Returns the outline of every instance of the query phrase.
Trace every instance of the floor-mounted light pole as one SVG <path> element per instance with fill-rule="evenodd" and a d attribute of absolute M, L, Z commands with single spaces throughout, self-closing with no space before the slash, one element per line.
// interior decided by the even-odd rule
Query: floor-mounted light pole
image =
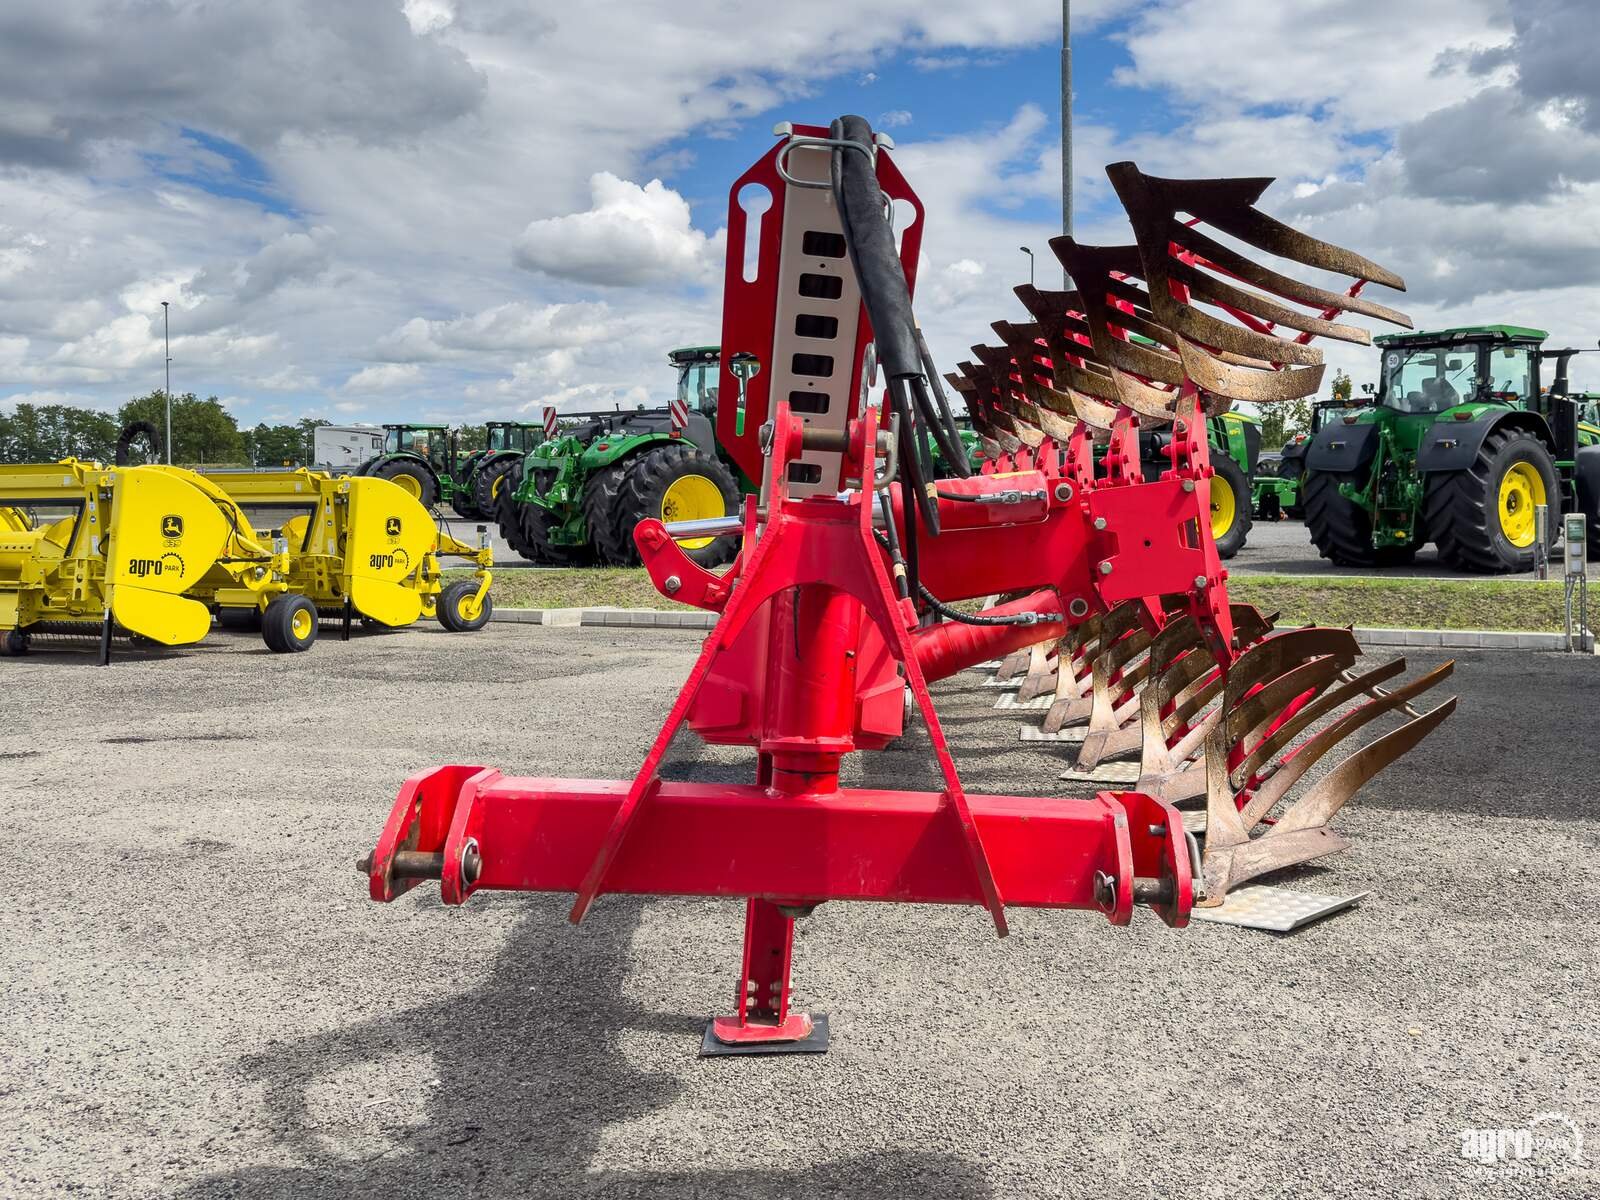
<path fill-rule="evenodd" d="M 164 388 L 166 434 L 165 439 L 166 459 L 169 466 L 172 462 L 172 435 L 170 365 L 172 361 L 170 350 L 169 302 L 163 301 L 164 340 L 165 346 L 165 390 Z"/>
<path fill-rule="evenodd" d="M 1028 246 L 1022 246 L 1018 248 L 1029 257 L 1030 265 L 1030 271 L 1029 282 L 1030 286 L 1034 285 L 1035 279 L 1035 274 L 1034 269 L 1035 261 L 1034 252 Z"/>
<path fill-rule="evenodd" d="M 1061 105 L 1062 144 L 1061 149 L 1062 175 L 1062 233 L 1069 237 L 1073 235 L 1073 170 L 1072 147 L 1072 76 L 1070 34 L 1070 0 L 1062 1 Z M 1070 280 L 1065 284 L 1070 290 Z"/>

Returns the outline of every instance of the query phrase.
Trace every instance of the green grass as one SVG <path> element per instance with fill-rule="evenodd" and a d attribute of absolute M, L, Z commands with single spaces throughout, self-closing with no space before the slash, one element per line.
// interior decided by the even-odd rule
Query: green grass
<path fill-rule="evenodd" d="M 1562 584 L 1525 581 L 1272 576 L 1238 576 L 1228 582 L 1232 600 L 1255 604 L 1264 612 L 1280 612 L 1280 626 L 1310 623 L 1371 627 L 1470 630 L 1551 631 L 1563 629 Z M 683 607 L 658 594 L 643 569 L 586 569 L 530 570 L 496 570 L 492 590 L 497 606 L 521 608 L 613 607 L 666 609 Z M 449 571 L 450 576 L 467 575 L 468 571 Z"/>
<path fill-rule="evenodd" d="M 1254 604 L 1265 613 L 1280 611 L 1280 625 L 1314 623 L 1368 627 L 1462 630 L 1551 631 L 1563 629 L 1563 586 L 1559 581 L 1457 580 L 1411 578 L 1240 576 L 1227 581 L 1231 599 Z"/>

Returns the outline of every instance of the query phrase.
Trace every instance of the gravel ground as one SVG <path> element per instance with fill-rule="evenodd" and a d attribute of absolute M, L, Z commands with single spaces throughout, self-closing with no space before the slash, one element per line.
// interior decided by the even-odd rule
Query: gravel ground
<path fill-rule="evenodd" d="M 371 905 L 351 863 L 371 846 L 403 777 L 443 761 L 481 762 L 524 773 L 625 776 L 641 758 L 699 643 L 688 633 L 496 627 L 466 638 L 421 627 L 278 658 L 246 636 L 93 668 L 87 655 L 44 652 L 6 663 L 0 717 L 0 791 L 9 813 L 0 960 L 8 1000 L 0 1056 L 0 1194 L 206 1197 L 941 1196 L 952 1197 L 1595 1196 L 1600 1179 L 1588 1164 L 1542 1177 L 1474 1167 L 1459 1154 L 1464 1127 L 1525 1128 L 1531 1114 L 1559 1112 L 1600 1137 L 1593 899 L 1600 891 L 1592 770 L 1594 659 L 1463 653 L 1456 672 L 1461 712 L 1339 818 L 1357 849 L 1287 881 L 1297 887 L 1374 893 L 1358 908 L 1287 938 L 1204 924 L 1173 932 L 1149 916 L 1122 931 L 1084 913 L 1013 912 L 1013 937 L 996 941 L 979 910 L 826 904 L 801 928 L 796 957 L 797 1002 L 830 1013 L 835 1043 L 826 1056 L 697 1060 L 701 1022 L 728 1007 L 739 951 L 738 904 L 604 898 L 580 929 L 563 921 L 567 898 L 488 895 L 446 910 L 429 884 L 390 906 Z M 975 673 L 941 687 L 940 702 L 970 790 L 1056 794 L 1060 764 L 1048 747 L 1023 747 Z M 915 787 L 932 776 L 914 737 L 903 750 L 865 758 L 856 778 Z M 747 778 L 736 753 L 680 746 L 671 773 Z"/>

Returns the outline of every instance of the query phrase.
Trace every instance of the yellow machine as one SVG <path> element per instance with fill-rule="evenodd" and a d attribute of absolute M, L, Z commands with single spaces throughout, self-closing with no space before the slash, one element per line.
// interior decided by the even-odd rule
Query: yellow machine
<path fill-rule="evenodd" d="M 112 467 L 69 459 L 54 464 L 0 465 L 0 654 L 22 654 L 35 633 L 101 635 L 101 661 L 107 661 L 114 627 L 168 646 L 198 642 L 211 626 L 211 611 L 188 593 L 206 581 L 221 580 L 259 606 L 269 606 L 283 591 L 287 560 L 254 537 L 237 506 L 198 475 L 161 466 Z"/>
<path fill-rule="evenodd" d="M 0 467 L 0 654 L 24 654 L 35 634 L 99 634 L 102 662 L 108 661 L 112 634 L 121 631 L 168 646 L 198 643 L 212 626 L 212 615 L 247 618 L 273 652 L 300 652 L 314 644 L 322 617 L 356 617 L 394 628 L 431 615 L 452 632 L 480 629 L 490 618 L 491 551 L 442 533 L 427 510 L 395 484 L 383 479 L 337 478 L 304 470 L 207 475 L 163 465 L 106 467 L 70 459 L 59 463 Z M 474 577 L 442 586 L 441 556 L 465 557 L 478 567 Z M 247 510 L 275 521 L 271 533 L 258 533 Z"/>
<path fill-rule="evenodd" d="M 205 477 L 261 525 L 272 528 L 276 548 L 287 556 L 286 585 L 290 593 L 305 599 L 299 618 L 286 629 L 274 629 L 269 606 L 252 589 L 218 578 L 207 597 L 227 625 L 251 621 L 259 612 L 268 642 L 288 641 L 287 649 L 301 649 L 315 639 L 317 617 L 358 616 L 386 627 L 404 626 L 431 615 L 452 633 L 479 629 L 489 620 L 492 553 L 487 545 L 471 546 L 439 530 L 430 512 L 399 486 L 382 478 L 338 477 L 302 469 L 290 472 L 219 472 Z M 440 557 L 465 557 L 478 567 L 474 577 L 443 586 Z"/>

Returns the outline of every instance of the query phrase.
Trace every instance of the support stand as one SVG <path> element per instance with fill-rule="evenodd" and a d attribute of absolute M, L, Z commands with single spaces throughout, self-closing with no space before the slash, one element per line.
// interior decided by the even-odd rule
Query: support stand
<path fill-rule="evenodd" d="M 701 1057 L 744 1054 L 819 1053 L 828 1049 L 827 1015 L 788 1012 L 794 917 L 772 901 L 752 898 L 747 901 L 742 971 L 735 1017 L 714 1017 L 708 1022 L 700 1052 Z"/>

